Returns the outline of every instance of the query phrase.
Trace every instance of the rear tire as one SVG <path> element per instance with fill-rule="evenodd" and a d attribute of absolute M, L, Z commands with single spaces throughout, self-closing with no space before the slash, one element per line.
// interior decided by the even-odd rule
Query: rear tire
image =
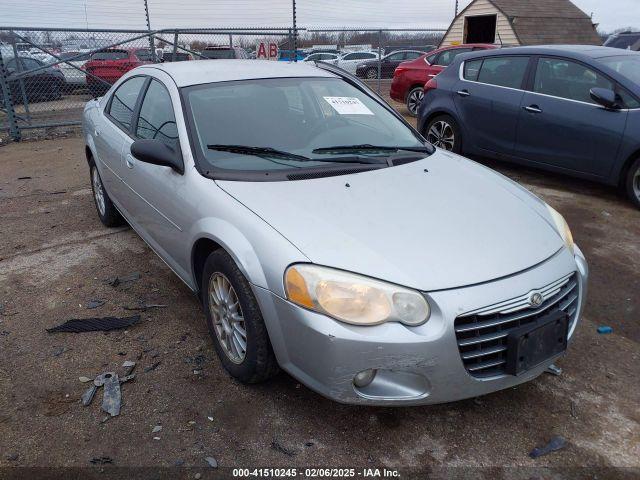
<path fill-rule="evenodd" d="M 406 106 L 411 116 L 417 117 L 420 104 L 424 96 L 424 91 L 423 87 L 419 86 L 411 89 L 407 95 Z"/>
<path fill-rule="evenodd" d="M 462 140 L 459 126 L 455 120 L 449 115 L 444 114 L 437 116 L 430 120 L 425 129 L 424 136 L 430 143 L 437 147 L 460 154 L 462 150 Z"/>
<path fill-rule="evenodd" d="M 124 220 L 112 202 L 104 187 L 98 170 L 93 160 L 90 160 L 89 164 L 90 168 L 90 176 L 94 201 L 99 218 L 103 225 L 107 227 L 116 227 L 123 224 Z"/>
<path fill-rule="evenodd" d="M 205 263 L 202 278 L 201 298 L 208 326 L 216 352 L 225 370 L 233 377 L 243 383 L 258 383 L 268 380 L 278 373 L 279 369 L 262 315 L 249 283 L 229 254 L 223 250 L 217 250 L 210 254 Z"/>
<path fill-rule="evenodd" d="M 632 203 L 638 208 L 640 208 L 640 156 L 632 163 L 627 172 L 624 182 L 624 184 L 627 195 Z"/>

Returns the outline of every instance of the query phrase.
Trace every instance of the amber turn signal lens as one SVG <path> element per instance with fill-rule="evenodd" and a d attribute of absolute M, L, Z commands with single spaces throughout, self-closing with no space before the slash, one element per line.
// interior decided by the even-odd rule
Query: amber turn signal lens
<path fill-rule="evenodd" d="M 312 309 L 314 308 L 314 303 L 308 291 L 305 280 L 301 274 L 297 271 L 295 267 L 292 267 L 287 270 L 285 280 L 285 286 L 287 297 L 289 300 L 299 305 Z"/>

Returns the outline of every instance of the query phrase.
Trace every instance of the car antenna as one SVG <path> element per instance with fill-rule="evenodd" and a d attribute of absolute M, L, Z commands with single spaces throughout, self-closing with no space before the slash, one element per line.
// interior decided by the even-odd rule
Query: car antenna
<path fill-rule="evenodd" d="M 501 48 L 503 47 L 503 43 L 501 39 L 501 37 L 499 31 L 496 31 L 496 33 L 498 37 L 498 39 L 500 43 Z"/>

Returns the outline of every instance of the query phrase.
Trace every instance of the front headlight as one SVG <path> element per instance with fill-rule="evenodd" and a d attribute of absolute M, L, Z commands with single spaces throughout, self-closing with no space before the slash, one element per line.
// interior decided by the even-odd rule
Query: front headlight
<path fill-rule="evenodd" d="M 553 208 L 547 204 L 547 208 L 555 224 L 556 228 L 558 232 L 561 236 L 565 243 L 565 244 L 572 254 L 574 253 L 574 243 L 572 234 L 568 225 L 563 216 Z"/>
<path fill-rule="evenodd" d="M 341 321 L 357 325 L 375 325 L 390 321 L 395 321 L 411 326 L 419 325 L 429 320 L 430 308 L 423 295 L 413 290 L 339 270 L 308 264 L 297 264 L 289 267 L 285 273 L 285 289 L 288 300 L 298 305 Z"/>

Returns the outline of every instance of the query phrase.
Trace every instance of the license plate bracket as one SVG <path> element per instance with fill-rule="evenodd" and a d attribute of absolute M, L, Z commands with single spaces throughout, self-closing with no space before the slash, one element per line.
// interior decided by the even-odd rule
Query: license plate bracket
<path fill-rule="evenodd" d="M 506 373 L 513 375 L 518 375 L 538 366 L 545 361 L 563 352 L 567 349 L 569 318 L 566 312 L 558 310 L 540 318 L 534 323 L 525 325 L 510 332 L 507 338 L 507 356 Z"/>

